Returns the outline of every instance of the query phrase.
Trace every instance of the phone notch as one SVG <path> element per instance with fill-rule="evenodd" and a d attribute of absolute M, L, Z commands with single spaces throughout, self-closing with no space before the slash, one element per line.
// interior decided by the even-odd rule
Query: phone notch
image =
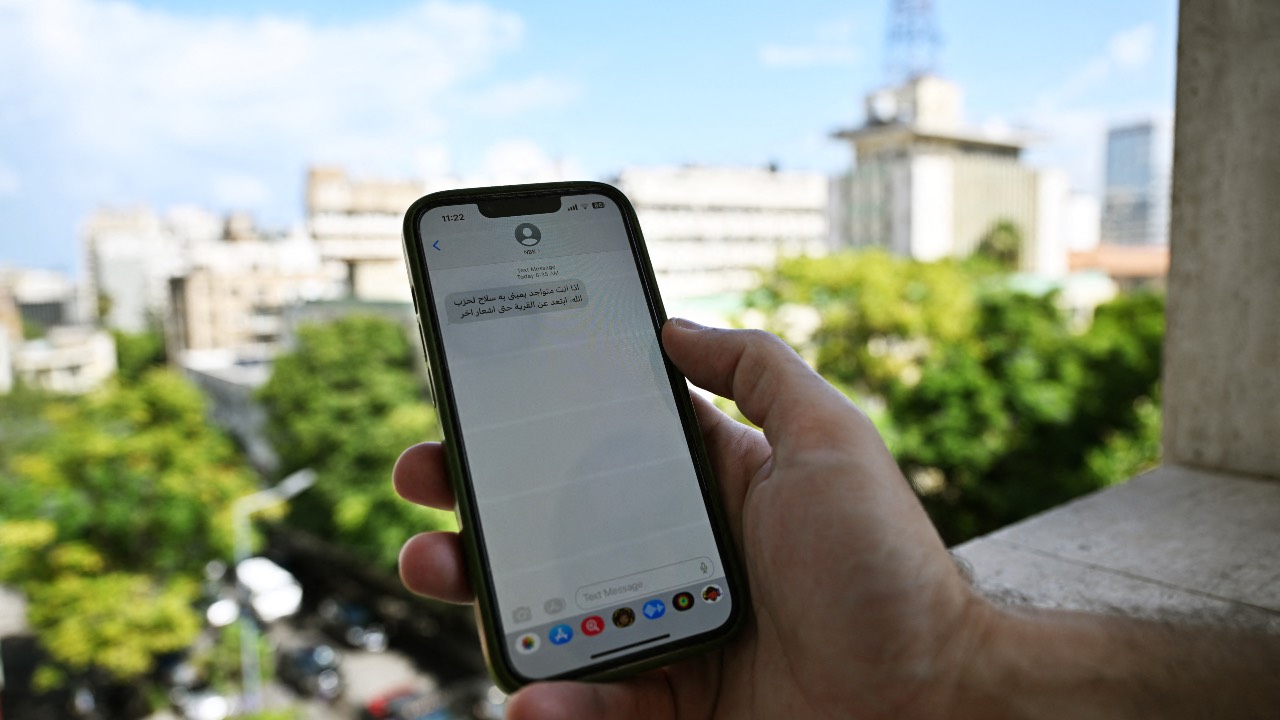
<path fill-rule="evenodd" d="M 561 209 L 561 195 L 540 195 L 538 196 L 513 197 L 482 201 L 476 203 L 478 210 L 485 218 L 496 218 L 555 213 Z"/>

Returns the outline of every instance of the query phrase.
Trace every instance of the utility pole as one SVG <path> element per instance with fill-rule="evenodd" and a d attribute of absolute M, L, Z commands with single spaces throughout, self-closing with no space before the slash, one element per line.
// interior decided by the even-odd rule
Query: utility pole
<path fill-rule="evenodd" d="M 248 559 L 250 552 L 250 518 L 251 514 L 286 501 L 314 484 L 317 475 L 312 469 L 302 469 L 291 474 L 274 487 L 247 495 L 237 499 L 232 506 L 235 563 L 238 567 L 242 561 Z M 237 586 L 240 605 L 240 615 L 243 711 L 252 712 L 261 709 L 262 695 L 262 679 L 257 647 L 259 634 L 256 622 L 249 611 L 248 591 L 237 576 Z"/>

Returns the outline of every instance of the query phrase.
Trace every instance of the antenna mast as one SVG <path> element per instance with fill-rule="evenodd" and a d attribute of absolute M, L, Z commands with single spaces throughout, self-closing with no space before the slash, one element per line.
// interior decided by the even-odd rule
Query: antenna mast
<path fill-rule="evenodd" d="M 933 0 L 890 0 L 891 6 L 886 48 L 885 67 L 887 78 L 891 84 L 903 82 L 918 76 L 935 72 L 940 39 L 933 17 Z"/>

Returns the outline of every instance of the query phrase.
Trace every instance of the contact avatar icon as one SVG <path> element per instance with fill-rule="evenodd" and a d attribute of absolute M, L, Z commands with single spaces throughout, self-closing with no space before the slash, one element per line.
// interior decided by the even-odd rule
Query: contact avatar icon
<path fill-rule="evenodd" d="M 531 247 L 539 243 L 541 238 L 541 232 L 539 228 L 531 223 L 521 223 L 515 227 L 515 239 L 524 246 Z"/>

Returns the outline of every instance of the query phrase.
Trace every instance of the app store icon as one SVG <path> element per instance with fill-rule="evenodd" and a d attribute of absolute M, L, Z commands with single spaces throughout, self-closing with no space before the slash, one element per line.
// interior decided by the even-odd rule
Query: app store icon
<path fill-rule="evenodd" d="M 573 630 L 568 624 L 561 624 L 553 627 L 549 632 L 549 640 L 555 645 L 563 645 L 569 642 L 573 637 Z"/>

